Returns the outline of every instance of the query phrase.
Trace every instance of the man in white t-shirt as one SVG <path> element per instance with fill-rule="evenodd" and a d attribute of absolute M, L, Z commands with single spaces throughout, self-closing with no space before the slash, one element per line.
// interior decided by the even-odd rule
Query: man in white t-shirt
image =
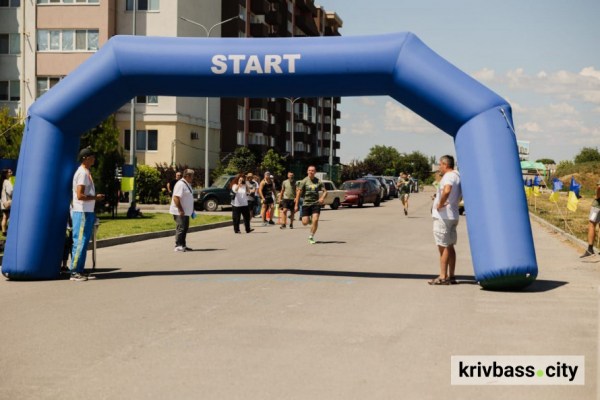
<path fill-rule="evenodd" d="M 93 150 L 88 147 L 80 151 L 79 156 L 81 163 L 74 176 L 72 185 L 73 199 L 72 213 L 73 233 L 72 261 L 70 270 L 71 274 L 70 281 L 84 281 L 95 278 L 84 272 L 88 244 L 92 235 L 95 221 L 95 215 L 94 210 L 96 200 L 102 201 L 105 196 L 102 194 L 96 194 L 92 177 L 89 169 L 95 162 L 95 156 Z"/>
<path fill-rule="evenodd" d="M 455 162 L 452 156 L 447 155 L 440 158 L 440 172 L 443 176 L 434 199 L 432 210 L 432 216 L 434 221 L 433 228 L 434 237 L 440 254 L 440 276 L 427 283 L 434 285 L 444 285 L 457 283 L 454 275 L 455 271 L 456 257 L 454 246 L 457 241 L 457 233 L 456 229 L 459 221 L 459 213 L 458 208 L 462 197 L 462 193 L 459 173 L 454 170 Z"/>
<path fill-rule="evenodd" d="M 191 169 L 186 169 L 183 173 L 183 178 L 178 181 L 173 189 L 173 195 L 170 207 L 170 214 L 172 214 L 176 223 L 176 243 L 174 251 L 179 252 L 191 251 L 192 249 L 186 246 L 186 237 L 189 227 L 190 216 L 194 213 L 194 202 L 192 184 L 194 176 L 194 171 Z"/>

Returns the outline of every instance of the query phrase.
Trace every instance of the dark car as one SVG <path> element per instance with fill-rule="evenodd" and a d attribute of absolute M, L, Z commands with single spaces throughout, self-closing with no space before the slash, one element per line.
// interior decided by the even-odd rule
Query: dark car
<path fill-rule="evenodd" d="M 374 177 L 370 176 L 367 176 L 359 179 L 371 182 L 376 186 L 380 193 L 380 197 L 381 201 L 384 201 L 386 197 L 386 190 L 383 186 L 379 180 Z"/>
<path fill-rule="evenodd" d="M 369 180 L 352 180 L 344 182 L 339 189 L 345 191 L 344 199 L 341 205 L 349 207 L 356 205 L 361 208 L 366 203 L 373 203 L 377 208 L 381 202 L 381 195 L 380 188 L 377 187 L 375 183 Z"/>
<path fill-rule="evenodd" d="M 231 182 L 235 177 L 235 175 L 222 175 L 208 188 L 204 188 L 197 191 L 197 199 L 195 202 L 195 209 L 197 210 L 216 211 L 219 206 L 227 205 L 231 205 L 230 188 Z"/>
<path fill-rule="evenodd" d="M 384 191 L 382 198 L 382 201 L 388 200 L 390 197 L 388 184 L 386 180 L 383 176 L 373 176 L 369 175 L 365 177 L 372 178 L 373 178 L 377 179 Z"/>
<path fill-rule="evenodd" d="M 389 197 L 390 199 L 399 197 L 395 181 L 394 182 L 393 178 L 385 178 L 387 185 L 388 183 L 389 193 Z"/>

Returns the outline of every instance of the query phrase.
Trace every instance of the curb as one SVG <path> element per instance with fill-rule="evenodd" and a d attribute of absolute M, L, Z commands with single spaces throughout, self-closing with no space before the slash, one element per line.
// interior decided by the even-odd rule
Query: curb
<path fill-rule="evenodd" d="M 587 250 L 588 244 L 582 240 L 577 238 L 570 234 L 539 217 L 531 213 L 530 214 L 530 218 L 531 218 L 543 226 L 550 229 L 564 237 L 566 239 L 570 241 L 574 244 L 579 246 Z"/>
<path fill-rule="evenodd" d="M 130 235 L 106 239 L 97 241 L 96 247 L 97 249 L 132 243 L 154 239 L 175 236 L 175 229 L 153 232 L 134 235 Z M 223 221 L 221 222 L 191 227 L 189 228 L 188 233 L 191 233 L 209 230 L 232 226 L 233 221 Z M 0 266 L 4 257 L 0 255 Z M 91 246 L 89 246 L 87 251 L 91 251 Z"/>

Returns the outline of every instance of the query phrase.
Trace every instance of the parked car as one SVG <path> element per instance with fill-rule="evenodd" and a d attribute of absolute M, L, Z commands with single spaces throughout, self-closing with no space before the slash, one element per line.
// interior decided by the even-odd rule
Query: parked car
<path fill-rule="evenodd" d="M 344 199 L 345 191 L 340 189 L 337 189 L 335 185 L 332 181 L 326 180 L 322 180 L 323 183 L 328 194 L 324 201 L 323 207 L 329 205 L 331 209 L 335 210 L 339 208 Z M 297 188 L 301 181 L 296 182 Z M 319 196 L 321 196 L 322 192 L 319 192 Z M 299 200 L 302 201 L 302 199 Z"/>
<path fill-rule="evenodd" d="M 389 197 L 390 199 L 394 198 L 398 198 L 399 196 L 395 181 L 394 182 L 393 178 L 385 178 L 386 181 L 388 185 L 389 191 Z"/>
<path fill-rule="evenodd" d="M 373 182 L 378 189 L 380 193 L 380 197 L 381 201 L 385 201 L 386 196 L 386 192 L 384 187 L 379 180 L 374 177 L 370 176 L 365 177 L 359 179 L 361 180 L 365 180 L 371 182 Z"/>
<path fill-rule="evenodd" d="M 375 183 L 370 180 L 351 180 L 343 183 L 340 188 L 345 191 L 344 201 L 340 204 L 344 206 L 351 207 L 354 205 L 361 207 L 366 203 L 373 203 L 377 208 L 381 202 L 381 193 L 380 188 L 377 187 Z"/>
<path fill-rule="evenodd" d="M 197 195 L 195 203 L 195 209 L 199 211 L 201 210 L 210 211 L 216 211 L 219 206 L 229 205 L 231 204 L 230 189 L 231 182 L 235 177 L 235 175 L 222 175 L 208 188 L 204 188 L 196 191 Z"/>
<path fill-rule="evenodd" d="M 374 178 L 378 180 L 384 189 L 385 192 L 383 198 L 382 196 L 382 201 L 388 200 L 390 197 L 389 191 L 389 187 L 388 183 L 384 177 L 382 176 L 371 176 Z"/>

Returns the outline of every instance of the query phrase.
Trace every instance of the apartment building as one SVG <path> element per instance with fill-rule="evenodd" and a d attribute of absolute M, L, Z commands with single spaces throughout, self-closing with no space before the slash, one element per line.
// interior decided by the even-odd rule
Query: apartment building
<path fill-rule="evenodd" d="M 6 105 L 14 114 L 25 113 L 31 104 L 88 58 L 115 34 L 133 34 L 134 0 L 0 0 L 0 107 Z M 135 35 L 157 36 L 204 37 L 206 32 L 200 27 L 179 18 L 184 17 L 208 27 L 234 16 L 239 18 L 213 30 L 211 37 L 245 37 L 338 35 L 343 22 L 336 14 L 315 6 L 312 0 L 137 0 Z M 194 167 L 203 167 L 205 163 L 206 98 L 193 98 L 154 96 L 137 96 L 136 101 L 136 155 L 138 162 L 152 165 L 156 163 L 185 164 Z M 282 154 L 291 152 L 290 129 L 291 105 L 283 99 L 209 99 L 209 164 L 211 169 L 238 146 L 251 146 L 262 153 L 272 147 Z M 325 157 L 329 155 L 330 121 L 332 110 L 334 122 L 339 116 L 337 99 L 301 99 L 295 105 L 295 124 L 294 147 L 296 157 Z M 131 106 L 128 102 L 115 114 L 121 134 L 120 139 L 129 158 Z M 339 127 L 334 123 L 334 134 L 340 134 Z M 339 149 L 339 141 L 334 141 L 334 149 Z"/>
<path fill-rule="evenodd" d="M 335 137 L 342 132 L 336 122 L 340 117 L 339 105 L 340 97 L 334 98 L 303 98 L 293 101 L 277 98 L 258 99 L 230 98 L 221 98 L 221 119 L 222 123 L 221 140 L 222 159 L 226 159 L 238 146 L 247 146 L 259 153 L 266 153 L 270 148 L 282 155 L 291 155 L 293 150 L 294 159 L 305 158 L 321 158 L 325 163 L 333 150 L 333 164 L 340 163 L 336 153 L 340 148 L 340 143 Z M 222 19 L 237 17 L 236 23 L 227 24 L 223 28 L 223 37 L 295 37 L 318 36 L 339 36 L 343 22 L 335 12 L 327 11 L 322 7 L 315 5 L 313 0 L 235 0 L 222 2 Z M 292 109 L 294 114 L 293 133 L 292 139 Z M 333 117 L 333 130 L 330 124 Z M 331 147 L 331 134 L 334 139 Z"/>

